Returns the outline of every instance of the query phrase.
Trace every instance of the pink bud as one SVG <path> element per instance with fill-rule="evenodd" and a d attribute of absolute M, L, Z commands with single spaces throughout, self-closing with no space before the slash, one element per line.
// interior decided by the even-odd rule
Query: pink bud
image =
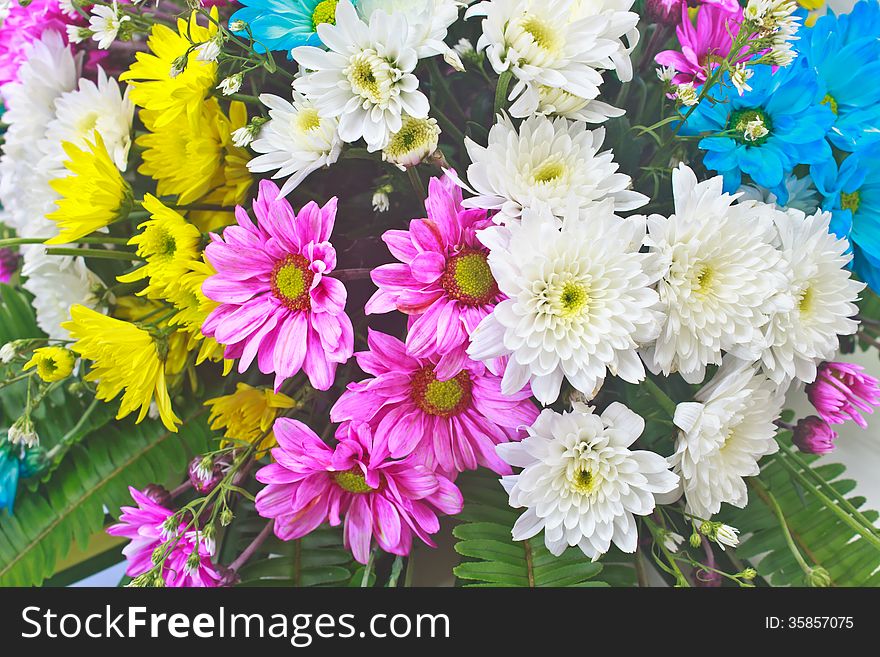
<path fill-rule="evenodd" d="M 802 452 L 813 454 L 824 454 L 829 453 L 835 449 L 833 442 L 839 436 L 826 421 L 816 416 L 809 416 L 800 420 L 794 429 L 792 441 L 798 448 Z"/>
<path fill-rule="evenodd" d="M 864 429 L 868 424 L 859 411 L 866 413 L 873 413 L 873 407 L 880 405 L 880 385 L 876 379 L 866 374 L 861 366 L 850 363 L 838 362 L 824 362 L 819 366 L 816 380 L 805 387 L 809 399 L 823 419 L 830 424 L 842 424 L 849 418 Z"/>

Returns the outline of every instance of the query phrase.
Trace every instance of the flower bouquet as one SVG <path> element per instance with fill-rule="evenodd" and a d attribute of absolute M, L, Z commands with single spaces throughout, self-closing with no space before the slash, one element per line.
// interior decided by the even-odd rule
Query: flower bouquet
<path fill-rule="evenodd" d="M 880 383 L 845 354 L 880 349 L 880 89 L 880 4 L 867 0 L 849 7 L 794 0 L 240 0 L 140 1 L 6 0 L 0 4 L 0 96 L 3 102 L 0 177 L 0 585 L 71 582 L 123 557 L 131 586 L 335 585 L 380 586 L 451 583 L 498 586 L 639 586 L 880 585 L 880 528 L 840 466 L 829 461 L 840 423 L 858 423 L 880 403 Z M 785 403 L 806 393 L 816 412 L 797 418 Z M 436 543 L 456 552 L 455 567 L 438 566 Z"/>

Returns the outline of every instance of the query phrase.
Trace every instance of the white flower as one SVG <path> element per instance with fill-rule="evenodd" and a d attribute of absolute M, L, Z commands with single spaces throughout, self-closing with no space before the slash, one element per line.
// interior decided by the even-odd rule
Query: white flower
<path fill-rule="evenodd" d="M 232 32 L 244 32 L 247 28 L 247 22 L 237 19 L 228 23 L 228 29 Z"/>
<path fill-rule="evenodd" d="M 401 129 L 392 135 L 382 152 L 382 159 L 403 168 L 415 166 L 434 153 L 438 147 L 440 130 L 434 118 L 419 119 L 404 115 Z"/>
<path fill-rule="evenodd" d="M 789 278 L 785 292 L 791 298 L 787 309 L 773 314 L 765 330 L 764 350 L 760 358 L 761 367 L 776 384 L 796 378 L 808 383 L 815 379 L 817 363 L 833 358 L 839 346 L 838 335 L 850 335 L 856 332 L 858 324 L 852 317 L 857 314 L 856 301 L 865 284 L 853 279 L 846 267 L 853 257 L 848 251 L 848 242 L 829 233 L 830 213 L 821 212 L 808 216 L 797 210 L 775 211 L 774 216 L 779 234 L 779 247 L 787 267 Z"/>
<path fill-rule="evenodd" d="M 735 197 L 722 193 L 723 179 L 719 176 L 698 183 L 693 170 L 682 164 L 672 174 L 673 193 L 676 213 L 667 218 L 657 215 L 648 218 L 648 235 L 644 242 L 661 261 L 664 273 L 656 286 L 665 312 L 657 342 L 644 349 L 645 362 L 652 371 L 666 375 L 677 371 L 688 383 L 702 382 L 707 364 L 720 364 L 723 351 L 731 351 L 756 358 L 763 340 L 762 329 L 777 306 L 777 295 L 786 285 L 785 264 L 774 245 L 776 235 L 772 208 L 754 203 L 732 205 Z"/>
<path fill-rule="evenodd" d="M 257 139 L 251 144 L 252 149 L 261 155 L 248 162 L 249 171 L 260 173 L 277 170 L 273 178 L 288 178 L 280 190 L 280 195 L 285 196 L 294 189 L 310 174 L 316 170 L 336 162 L 341 152 L 342 142 L 337 132 L 338 123 L 336 119 L 322 116 L 314 103 L 294 91 L 292 103 L 272 94 L 261 94 L 260 99 L 269 109 L 270 121 L 263 126 Z"/>
<path fill-rule="evenodd" d="M 559 88 L 541 86 L 537 88 L 538 100 L 537 107 L 528 107 L 522 100 L 524 96 L 510 107 L 510 115 L 519 118 L 526 118 L 533 114 L 555 117 L 563 117 L 568 119 L 593 123 L 601 123 L 610 118 L 625 115 L 625 110 L 617 108 L 596 99 L 584 99 Z"/>
<path fill-rule="evenodd" d="M 622 219 L 614 215 L 610 200 L 593 208 L 589 222 L 570 216 L 558 229 L 546 208 L 524 210 L 521 224 L 484 229 L 477 236 L 491 251 L 487 261 L 502 293 L 508 296 L 474 329 L 468 353 L 475 360 L 487 361 L 504 355 L 509 357 L 502 381 L 502 392 L 513 395 L 530 382 L 534 394 L 544 405 L 556 401 L 564 377 L 579 391 L 591 397 L 608 372 L 634 383 L 644 378 L 644 368 L 636 350 L 638 346 L 656 338 L 659 326 L 658 295 L 651 287 L 659 274 L 653 264 L 655 255 L 638 252 L 645 234 L 645 217 Z"/>
<path fill-rule="evenodd" d="M 760 470 L 758 463 L 759 459 L 778 450 L 775 421 L 781 412 L 785 390 L 751 368 L 737 363 L 724 363 L 710 383 L 695 396 L 696 401 L 678 404 L 672 421 L 680 430 L 676 443 L 676 450 L 670 460 L 675 472 L 681 475 L 687 507 L 694 515 L 707 519 L 719 511 L 724 501 L 742 509 L 747 504 L 748 495 L 744 477 L 757 475 Z"/>
<path fill-rule="evenodd" d="M 390 209 L 389 186 L 385 185 L 377 189 L 372 196 L 371 202 L 374 212 L 381 213 L 387 212 Z"/>
<path fill-rule="evenodd" d="M 68 158 L 62 146 L 63 142 L 70 142 L 82 149 L 86 149 L 86 140 L 93 141 L 95 132 L 100 134 L 111 158 L 121 171 L 125 171 L 131 143 L 131 132 L 135 105 L 129 100 L 129 86 L 122 92 L 117 81 L 108 77 L 102 68 L 98 67 L 97 84 L 86 78 L 81 78 L 77 89 L 61 95 L 56 102 L 56 116 L 47 126 L 45 138 L 40 142 L 39 147 L 44 156 L 40 165 L 56 177 L 67 175 L 63 164 Z"/>
<path fill-rule="evenodd" d="M 782 209 L 788 208 L 800 210 L 806 214 L 813 214 L 819 209 L 818 193 L 810 176 L 806 175 L 802 178 L 798 178 L 793 174 L 789 174 L 784 179 L 783 183 L 788 193 L 788 201 L 786 205 L 781 205 L 776 195 L 771 191 L 756 185 L 742 185 L 737 191 L 740 195 L 738 199 L 740 203 L 751 200 L 770 204 Z"/>
<path fill-rule="evenodd" d="M 17 350 L 15 344 L 10 342 L 11 343 L 5 343 L 0 349 L 0 362 L 4 363 L 8 363 L 12 361 L 17 355 Z"/>
<path fill-rule="evenodd" d="M 675 86 L 675 96 L 683 105 L 688 106 L 696 105 L 699 101 L 699 94 L 691 81 Z"/>
<path fill-rule="evenodd" d="M 751 86 L 747 84 L 748 80 L 754 75 L 754 69 L 747 66 L 747 63 L 742 62 L 735 65 L 734 70 L 731 72 L 730 77 L 732 83 L 737 90 L 738 94 L 741 96 L 747 91 L 751 91 L 752 90 Z"/>
<path fill-rule="evenodd" d="M 89 28 L 71 24 L 66 26 L 67 35 L 70 42 L 75 44 L 79 44 L 86 40 L 90 39 L 93 35 L 93 33 Z"/>
<path fill-rule="evenodd" d="M 645 423 L 641 417 L 619 402 L 614 402 L 599 416 L 589 406 L 578 404 L 573 411 L 560 414 L 550 409 L 544 409 L 522 441 L 497 445 L 496 450 L 500 457 L 512 466 L 525 468 L 520 474 L 503 477 L 502 482 L 513 508 L 527 508 L 511 529 L 514 540 L 526 540 L 544 530 L 544 541 L 549 551 L 558 557 L 568 546 L 577 546 L 594 561 L 610 549 L 612 541 L 622 552 L 633 553 L 637 547 L 637 529 L 634 517 L 651 514 L 656 506 L 655 494 L 667 493 L 676 487 L 678 478 L 670 472 L 664 458 L 650 451 L 628 449 L 644 431 Z"/>
<path fill-rule="evenodd" d="M 91 38 L 98 43 L 98 49 L 108 49 L 116 38 L 123 23 L 131 20 L 130 16 L 122 14 L 119 10 L 116 0 L 114 0 L 112 6 L 94 5 L 91 10 L 92 15 L 89 19 L 89 27 L 93 33 Z"/>
<path fill-rule="evenodd" d="M 220 32 L 213 38 L 201 44 L 195 48 L 196 56 L 196 61 L 211 62 L 215 62 L 219 56 L 222 48 L 223 38 Z"/>
<path fill-rule="evenodd" d="M 386 20 L 393 15 L 399 15 L 405 18 L 412 45 L 416 48 L 419 59 L 439 55 L 452 58 L 454 62 L 460 63 L 456 53 L 444 43 L 448 29 L 457 20 L 460 2 L 456 0 L 359 0 L 357 4 L 357 12 L 368 24 L 377 11 L 384 14 Z"/>
<path fill-rule="evenodd" d="M 583 122 L 537 116 L 524 120 L 517 129 L 508 117 L 503 117 L 489 132 L 487 147 L 483 147 L 468 138 L 465 142 L 472 164 L 467 169 L 468 182 L 477 195 L 464 201 L 465 206 L 499 210 L 494 219 L 498 224 L 518 220 L 524 208 L 537 203 L 547 204 L 554 216 L 559 217 L 573 209 L 583 213 L 597 202 L 612 197 L 616 210 L 631 210 L 647 203 L 647 197 L 630 189 L 631 178 L 619 172 L 611 151 L 599 152 L 606 134 L 603 128 L 590 131 Z"/>
<path fill-rule="evenodd" d="M 292 56 L 307 72 L 294 82 L 294 89 L 303 94 L 314 104 L 323 116 L 339 119 L 338 132 L 343 142 L 352 143 L 363 137 L 370 151 L 381 150 L 387 143 L 391 135 L 401 129 L 403 113 L 418 118 L 426 118 L 429 110 L 428 99 L 418 90 L 419 82 L 413 72 L 418 61 L 417 49 L 403 14 L 396 14 L 389 17 L 382 12 L 375 13 L 368 24 L 359 19 L 355 9 L 348 0 L 340 0 L 336 10 L 336 25 L 325 23 L 317 27 L 318 35 L 330 51 L 310 46 L 303 46 L 293 49 Z"/>
<path fill-rule="evenodd" d="M 247 125 L 233 131 L 231 135 L 233 144 L 238 147 L 243 148 L 251 144 L 260 133 L 264 125 L 270 120 L 260 116 L 252 118 Z"/>
<path fill-rule="evenodd" d="M 666 85 L 672 85 L 672 79 L 676 76 L 677 72 L 675 68 L 671 66 L 665 66 L 663 67 L 657 67 L 656 72 L 657 78 Z"/>
<path fill-rule="evenodd" d="M 682 535 L 672 531 L 667 531 L 663 536 L 662 540 L 664 548 L 671 553 L 677 553 L 681 544 L 686 540 Z"/>
<path fill-rule="evenodd" d="M 188 64 L 188 59 L 187 55 L 181 55 L 174 59 L 171 66 L 169 71 L 169 75 L 172 79 L 178 77 L 186 68 Z"/>
<path fill-rule="evenodd" d="M 23 445 L 29 449 L 39 444 L 39 437 L 29 416 L 26 415 L 19 418 L 9 429 L 7 435 L 7 440 L 13 444 Z"/>
<path fill-rule="evenodd" d="M 726 524 L 721 524 L 716 530 L 714 534 L 714 539 L 724 551 L 725 546 L 732 547 L 737 547 L 739 543 L 739 537 L 738 539 L 739 530 L 736 528 Z"/>
<path fill-rule="evenodd" d="M 225 95 L 231 95 L 237 93 L 241 88 L 243 81 L 243 74 L 240 72 L 225 78 L 215 87 Z"/>

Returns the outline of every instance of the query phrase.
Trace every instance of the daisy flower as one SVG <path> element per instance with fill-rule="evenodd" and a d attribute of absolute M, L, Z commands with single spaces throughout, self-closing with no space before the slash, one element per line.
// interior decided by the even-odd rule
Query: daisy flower
<path fill-rule="evenodd" d="M 338 0 L 292 0 L 285 2 L 274 0 L 240 0 L 243 7 L 239 9 L 230 17 L 228 25 L 237 37 L 248 38 L 248 30 L 255 41 L 253 48 L 261 54 L 267 51 L 288 51 L 301 45 L 321 46 L 322 42 L 316 30 L 317 26 L 327 23 L 334 24 Z"/>
<path fill-rule="evenodd" d="M 392 456 L 401 457 L 414 453 L 420 462 L 450 475 L 483 466 L 501 474 L 509 473 L 509 469 L 495 454 L 494 445 L 521 437 L 520 427 L 529 425 L 537 414 L 528 389 L 510 394 L 502 394 L 500 378 L 486 371 L 482 364 L 466 361 L 457 373 L 443 381 L 436 375 L 437 357 L 416 358 L 408 354 L 403 343 L 391 336 L 371 330 L 368 335 L 369 351 L 356 353 L 358 366 L 373 377 L 350 385 L 330 411 L 331 421 L 369 422 Z"/>
<path fill-rule="evenodd" d="M 615 210 L 631 210 L 646 204 L 647 197 L 630 189 L 631 178 L 619 172 L 611 151 L 599 152 L 605 137 L 604 127 L 590 131 L 582 122 L 536 116 L 524 120 L 517 129 L 509 117 L 502 117 L 490 130 L 486 148 L 467 138 L 465 143 L 471 162 L 467 171 L 468 183 L 477 195 L 464 201 L 465 206 L 496 210 L 495 222 L 502 223 L 518 220 L 524 208 L 537 203 L 546 204 L 555 217 L 560 218 L 573 208 L 582 212 L 598 201 L 608 198 L 614 199 Z"/>
<path fill-rule="evenodd" d="M 681 476 L 688 509 L 696 516 L 707 519 L 719 511 L 723 501 L 742 509 L 748 501 L 747 487 L 743 477 L 758 475 L 760 471 L 758 463 L 761 457 L 778 451 L 775 422 L 782 409 L 785 390 L 751 368 L 736 363 L 723 365 L 710 383 L 694 396 L 696 401 L 677 404 L 673 421 L 680 430 L 676 442 L 676 451 L 670 459 L 674 471 Z"/>
<path fill-rule="evenodd" d="M 227 227 L 221 236 L 214 234 L 205 251 L 207 259 L 217 272 L 203 283 L 203 294 L 220 304 L 207 318 L 202 328 L 204 334 L 227 346 L 224 356 L 239 359 L 239 372 L 244 373 L 256 358 L 261 373 L 275 373 L 275 390 L 301 369 L 307 374 L 313 387 L 325 391 L 332 385 L 337 365 L 346 362 L 353 352 L 353 327 L 344 310 L 347 294 L 344 284 L 329 275 L 336 266 L 336 252 L 329 240 L 335 220 L 337 202 L 335 197 L 322 208 L 312 201 L 296 215 L 289 203 L 279 196 L 279 189 L 273 182 L 262 180 L 253 208 L 258 222 L 254 224 L 243 207 L 236 207 L 237 225 Z"/>
<path fill-rule="evenodd" d="M 448 64 L 460 71 L 465 70 L 456 51 L 444 43 L 449 27 L 457 20 L 460 6 L 466 4 L 458 0 L 356 0 L 357 13 L 368 23 L 375 12 L 382 12 L 387 16 L 400 14 L 404 16 L 419 58 L 423 58 L 442 55 Z"/>
<path fill-rule="evenodd" d="M 609 550 L 612 543 L 625 553 L 635 553 L 638 538 L 635 517 L 648 515 L 654 511 L 656 504 L 655 496 L 673 491 L 679 478 L 669 471 L 666 460 L 653 452 L 629 449 L 645 429 L 644 419 L 620 403 L 614 401 L 600 416 L 589 406 L 577 402 L 572 411 L 561 414 L 550 409 L 543 410 L 522 442 L 498 445 L 498 454 L 512 466 L 523 468 L 520 474 L 505 476 L 501 481 L 508 494 L 510 507 L 527 509 L 517 520 L 512 529 L 513 540 L 528 540 L 544 530 L 544 544 L 553 555 L 560 556 L 569 546 L 577 546 L 594 561 Z"/>
<path fill-rule="evenodd" d="M 424 358 L 434 353 L 440 355 L 436 373 L 442 378 L 448 378 L 460 370 L 466 361 L 469 335 L 503 297 L 500 293 L 487 261 L 489 252 L 476 237 L 476 232 L 493 224 L 486 211 L 478 209 L 463 209 L 461 191 L 450 178 L 431 178 L 426 202 L 427 218 L 412 220 L 408 230 L 389 230 L 384 233 L 383 239 L 399 263 L 384 265 L 373 270 L 370 276 L 379 289 L 367 303 L 365 309 L 368 314 L 389 312 L 395 309 L 412 317 L 406 341 L 408 353 L 417 358 Z"/>
<path fill-rule="evenodd" d="M 89 19 L 89 28 L 92 32 L 91 39 L 96 42 L 99 49 L 108 49 L 116 39 L 123 23 L 130 21 L 131 17 L 120 12 L 117 1 L 114 0 L 111 6 L 101 5 L 94 5 L 91 9 L 91 15 Z"/>
<path fill-rule="evenodd" d="M 57 346 L 49 346 L 35 349 L 30 360 L 21 368 L 25 370 L 35 367 L 38 375 L 42 381 L 51 383 L 65 380 L 72 372 L 76 359 L 73 353 L 65 348 Z"/>
<path fill-rule="evenodd" d="M 401 129 L 391 135 L 386 145 L 381 152 L 383 160 L 392 163 L 402 170 L 417 165 L 437 151 L 441 131 L 436 120 L 432 118 L 419 119 L 404 115 Z"/>
<path fill-rule="evenodd" d="M 373 538 L 383 551 L 403 556 L 410 554 L 414 535 L 433 548 L 430 536 L 439 530 L 438 514 L 456 515 L 461 511 L 463 504 L 461 493 L 449 479 L 411 458 L 391 460 L 384 443 L 376 438 L 367 424 L 344 424 L 337 430 L 335 448 L 328 447 L 311 429 L 296 420 L 281 418 L 274 425 L 279 446 L 271 451 L 276 462 L 259 470 L 255 478 L 267 486 L 257 494 L 256 509 L 261 516 L 275 519 L 275 535 L 286 541 L 301 538 L 327 520 L 333 526 L 343 525 L 345 545 L 360 563 L 367 563 Z"/>
<path fill-rule="evenodd" d="M 274 171 L 273 179 L 287 178 L 280 191 L 280 196 L 286 196 L 298 186 L 312 172 L 335 163 L 339 157 L 343 143 L 338 134 L 338 119 L 322 117 L 313 102 L 294 90 L 292 103 L 272 94 L 260 94 L 260 100 L 269 110 L 270 120 L 262 126 L 258 138 L 252 142 L 251 148 L 260 155 L 248 163 L 249 170 L 255 173 Z"/>
<path fill-rule="evenodd" d="M 759 361 L 766 375 L 779 385 L 794 378 L 809 383 L 816 378 L 818 363 L 832 359 L 839 347 L 838 335 L 852 335 L 857 331 L 858 323 L 853 317 L 859 312 L 855 303 L 865 284 L 854 279 L 847 267 L 852 258 L 848 242 L 829 233 L 830 213 L 822 212 L 806 217 L 797 210 L 774 213 L 779 235 L 779 248 L 787 268 L 789 277 L 785 292 L 791 298 L 786 308 L 772 315 L 765 330 L 764 345 Z"/>
<path fill-rule="evenodd" d="M 510 115 L 517 118 L 527 118 L 533 114 L 537 114 L 552 117 L 562 117 L 573 120 L 596 124 L 604 122 L 609 118 L 617 117 L 625 115 L 625 110 L 614 107 L 597 99 L 583 99 L 562 89 L 546 86 L 539 86 L 537 90 L 537 106 L 533 107 L 529 104 L 519 100 L 510 106 Z"/>
<path fill-rule="evenodd" d="M 213 431 L 225 430 L 223 435 L 228 439 L 253 443 L 259 442 L 258 449 L 265 450 L 276 445 L 273 425 L 279 413 L 288 409 L 298 408 L 299 404 L 293 399 L 286 395 L 274 392 L 268 389 L 258 388 L 239 382 L 234 393 L 206 400 L 203 404 L 210 408 L 209 424 Z"/>
<path fill-rule="evenodd" d="M 404 14 L 395 14 L 389 17 L 382 12 L 375 13 L 368 23 L 361 20 L 349 0 L 340 0 L 336 10 L 336 24 L 320 24 L 317 32 L 329 51 L 311 46 L 302 46 L 292 51 L 292 56 L 306 72 L 294 82 L 294 89 L 313 101 L 321 116 L 339 119 L 338 131 L 343 142 L 352 143 L 363 137 L 370 151 L 380 150 L 386 145 L 391 135 L 402 128 L 402 115 L 407 114 L 414 118 L 427 118 L 429 102 L 418 88 L 419 82 L 413 71 L 419 59 Z"/>
<path fill-rule="evenodd" d="M 657 337 L 659 329 L 658 294 L 651 287 L 660 274 L 653 254 L 639 252 L 645 233 L 645 217 L 622 219 L 614 215 L 609 201 L 593 209 L 589 222 L 570 217 L 558 229 L 546 210 L 524 210 L 521 225 L 487 228 L 480 233 L 480 239 L 490 250 L 488 262 L 501 293 L 510 298 L 500 302 L 472 333 L 468 355 L 477 360 L 486 361 L 504 356 L 508 357 L 502 383 L 503 394 L 514 394 L 529 383 L 538 400 L 548 405 L 558 398 L 563 378 L 590 399 L 604 379 L 606 371 L 634 384 L 644 378 L 645 371 L 636 349 Z"/>
<path fill-rule="evenodd" d="M 668 375 L 677 371 L 689 383 L 702 382 L 707 364 L 720 364 L 723 351 L 741 352 L 755 358 L 760 351 L 761 330 L 776 307 L 777 297 L 786 284 L 784 264 L 774 245 L 776 230 L 768 205 L 753 203 L 731 205 L 736 198 L 722 193 L 723 179 L 719 176 L 699 183 L 692 170 L 682 164 L 671 174 L 676 213 L 667 218 L 657 215 L 649 217 L 646 244 L 661 260 L 665 272 L 656 285 L 665 312 L 660 335 L 643 353 L 650 370 Z"/>
<path fill-rule="evenodd" d="M 169 431 L 176 433 L 181 421 L 173 412 L 165 378 L 165 367 L 162 346 L 148 331 L 128 322 L 108 317 L 83 306 L 75 305 L 70 310 L 71 320 L 62 324 L 74 342 L 69 348 L 85 359 L 92 361 L 91 368 L 84 380 L 97 383 L 96 398 L 108 402 L 122 393 L 121 406 L 115 419 L 121 419 L 138 410 L 137 424 L 146 418 L 154 398 L 162 422 Z"/>

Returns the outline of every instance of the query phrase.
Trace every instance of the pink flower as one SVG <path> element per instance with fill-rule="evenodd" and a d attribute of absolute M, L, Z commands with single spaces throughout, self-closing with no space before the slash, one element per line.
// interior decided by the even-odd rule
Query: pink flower
<path fill-rule="evenodd" d="M 59 33 L 66 43 L 66 25 L 73 21 L 60 8 L 58 0 L 34 0 L 22 7 L 18 0 L 13 0 L 9 5 L 7 18 L 0 25 L 0 92 L 7 83 L 18 81 L 18 70 L 26 59 L 27 45 L 39 39 L 45 30 L 53 30 Z"/>
<path fill-rule="evenodd" d="M 483 465 L 500 474 L 511 474 L 510 467 L 495 454 L 495 445 L 524 437 L 523 427 L 531 425 L 539 413 L 530 399 L 530 388 L 509 396 L 501 393 L 501 378 L 488 372 L 483 364 L 468 360 L 449 380 L 441 381 L 436 375 L 437 356 L 420 359 L 408 354 L 404 344 L 394 337 L 371 330 L 368 336 L 369 351 L 355 354 L 360 368 L 374 377 L 350 385 L 330 411 L 332 421 L 370 422 L 393 457 L 401 457 L 414 453 L 420 462 L 451 475 Z"/>
<path fill-rule="evenodd" d="M 452 481 L 410 458 L 391 460 L 384 444 L 375 439 L 367 424 L 343 424 L 337 431 L 338 444 L 332 449 L 302 422 L 282 417 L 275 422 L 274 430 L 279 446 L 271 451 L 275 462 L 257 471 L 256 479 L 268 485 L 256 497 L 256 509 L 263 517 L 275 519 L 275 533 L 282 541 L 301 538 L 327 520 L 335 527 L 344 521 L 344 542 L 359 562 L 367 563 L 373 537 L 383 551 L 399 555 L 409 555 L 413 534 L 430 546 L 435 547 L 429 536 L 439 530 L 438 512 L 454 516 L 462 510 L 462 495 Z"/>
<path fill-rule="evenodd" d="M 656 55 L 655 60 L 658 64 L 674 68 L 677 72 L 672 81 L 676 84 L 691 82 L 697 85 L 705 82 L 711 69 L 722 59 L 728 55 L 732 46 L 731 34 L 736 35 L 742 20 L 742 9 L 738 4 L 712 3 L 701 5 L 697 15 L 697 24 L 695 29 L 687 12 L 687 4 L 683 3 L 681 9 L 682 21 L 675 29 L 681 48 L 681 52 L 674 50 L 662 51 Z M 747 47 L 742 49 L 742 58 L 736 61 L 746 61 Z"/>
<path fill-rule="evenodd" d="M 15 252 L 6 248 L 0 248 L 0 283 L 8 283 L 11 279 L 14 273 L 18 270 L 19 258 Z"/>
<path fill-rule="evenodd" d="M 379 288 L 364 308 L 368 314 L 383 313 L 395 310 L 408 314 L 411 318 L 406 344 L 410 354 L 419 359 L 435 353 L 439 355 L 436 372 L 440 379 L 449 379 L 464 367 L 470 334 L 504 296 L 499 293 L 498 287 L 487 263 L 488 250 L 476 239 L 476 232 L 493 224 L 484 209 L 463 209 L 461 189 L 449 178 L 433 178 L 429 185 L 429 194 L 425 204 L 428 218 L 411 220 L 408 231 L 390 230 L 384 233 L 383 238 L 392 253 L 402 264 L 389 264 L 378 267 L 372 272 L 372 280 Z"/>
<path fill-rule="evenodd" d="M 800 420 L 794 428 L 792 442 L 802 452 L 813 454 L 824 454 L 832 452 L 835 448 L 833 441 L 837 439 L 838 435 L 826 421 L 816 416 L 809 416 Z"/>
<path fill-rule="evenodd" d="M 206 280 L 202 288 L 205 295 L 220 304 L 205 320 L 202 331 L 226 346 L 226 358 L 240 358 L 239 372 L 244 373 L 256 358 L 261 373 L 275 373 L 275 390 L 301 369 L 307 374 L 313 387 L 325 391 L 332 385 L 337 365 L 346 362 L 353 353 L 353 327 L 344 310 L 347 294 L 342 282 L 327 275 L 336 267 L 336 252 L 329 240 L 334 225 L 337 201 L 333 198 L 322 208 L 312 201 L 296 215 L 288 202 L 278 198 L 279 189 L 273 182 L 262 180 L 253 207 L 257 220 L 256 226 L 242 207 L 235 208 L 238 225 L 226 227 L 222 237 L 212 234 L 212 243 L 206 247 L 206 257 L 218 273 Z"/>
<path fill-rule="evenodd" d="M 855 364 L 839 362 L 824 362 L 819 366 L 816 380 L 805 387 L 810 401 L 824 420 L 832 424 L 841 424 L 850 419 L 863 428 L 867 428 L 867 423 L 857 409 L 870 414 L 875 406 L 880 405 L 880 388 L 876 379 L 864 373 L 864 368 Z"/>
<path fill-rule="evenodd" d="M 162 576 L 167 587 L 216 587 L 220 585 L 223 577 L 211 560 L 213 545 L 198 532 L 186 530 L 186 523 L 175 524 L 171 519 L 175 512 L 158 503 L 145 493 L 130 487 L 129 490 L 138 507 L 122 507 L 120 522 L 106 529 L 108 534 L 128 538 L 131 542 L 122 550 L 128 561 L 126 574 L 133 578 L 148 572 L 154 568 L 153 556 L 163 554 L 167 547 L 163 547 L 177 535 L 181 535 L 178 541 L 170 546 L 170 553 L 163 563 Z"/>

